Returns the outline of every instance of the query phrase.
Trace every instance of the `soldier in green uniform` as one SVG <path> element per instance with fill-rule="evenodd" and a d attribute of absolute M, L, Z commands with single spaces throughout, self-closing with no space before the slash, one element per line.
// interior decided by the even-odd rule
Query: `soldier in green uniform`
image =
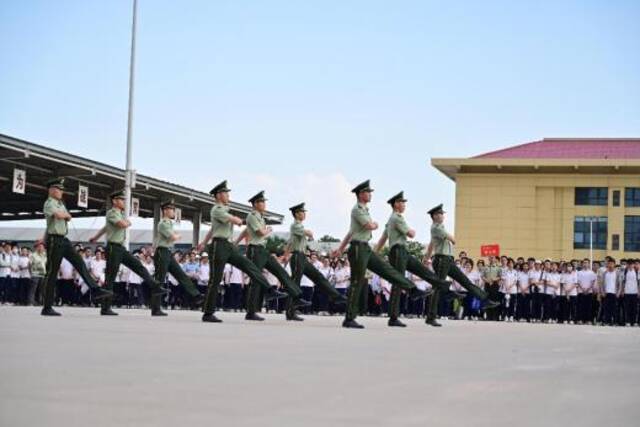
<path fill-rule="evenodd" d="M 63 202 L 64 178 L 57 178 L 47 182 L 48 190 L 48 198 L 44 204 L 43 212 L 46 219 L 46 231 L 44 239 L 46 243 L 47 252 L 46 275 L 44 281 L 42 316 L 60 316 L 61 314 L 53 309 L 54 294 L 58 273 L 62 259 L 66 258 L 73 266 L 91 290 L 93 299 L 97 301 L 111 297 L 113 293 L 108 290 L 100 288 L 89 273 L 83 260 L 73 247 L 66 236 L 68 232 L 68 223 L 72 218 Z"/>
<path fill-rule="evenodd" d="M 500 303 L 489 300 L 486 292 L 472 283 L 462 271 L 455 265 L 454 256 L 454 249 L 455 241 L 454 237 L 447 232 L 444 226 L 444 214 L 443 205 L 441 204 L 428 211 L 432 219 L 433 223 L 431 227 L 431 241 L 427 250 L 427 259 L 434 253 L 433 265 L 435 272 L 440 279 L 444 279 L 448 276 L 452 278 L 474 296 L 483 301 L 485 309 L 497 307 Z M 436 327 L 443 326 L 436 321 L 440 293 L 441 295 L 441 290 L 436 288 L 431 298 L 426 323 Z"/>
<path fill-rule="evenodd" d="M 365 276 L 367 269 L 371 271 L 392 284 L 409 290 L 409 294 L 412 299 L 419 299 L 425 297 L 426 293 L 418 289 L 415 284 L 401 274 L 380 256 L 372 250 L 369 244 L 372 235 L 372 231 L 378 229 L 378 224 L 371 219 L 367 205 L 370 201 L 372 191 L 369 179 L 354 188 L 352 192 L 356 194 L 357 202 L 351 212 L 351 221 L 350 230 L 341 243 L 338 249 L 332 254 L 337 257 L 341 256 L 347 244 L 349 244 L 348 257 L 351 268 L 351 277 L 350 284 L 347 294 L 348 301 L 345 319 L 342 326 L 346 328 L 356 328 L 360 329 L 365 327 L 354 321 L 361 310 L 359 306 L 362 292 L 366 285 Z"/>
<path fill-rule="evenodd" d="M 449 289 L 451 282 L 441 279 L 425 267 L 423 263 L 412 255 L 407 252 L 407 238 L 415 238 L 415 231 L 409 227 L 403 215 L 406 208 L 407 201 L 404 197 L 404 193 L 400 192 L 387 201 L 393 210 L 382 235 L 376 247 L 376 252 L 380 252 L 388 239 L 390 248 L 389 257 L 390 264 L 399 272 L 404 276 L 407 270 L 411 273 L 432 284 L 434 288 Z M 398 319 L 400 308 L 400 303 L 401 291 L 406 288 L 393 284 L 389 306 L 389 317 L 388 326 L 404 327 L 407 326 Z"/>
<path fill-rule="evenodd" d="M 307 248 L 308 241 L 313 239 L 313 233 L 309 230 L 305 229 L 303 223 L 306 218 L 306 214 L 305 203 L 301 203 L 290 208 L 295 221 L 290 228 L 290 238 L 285 251 L 285 259 L 289 258 L 291 269 L 291 275 L 295 283 L 299 288 L 303 276 L 308 277 L 322 292 L 326 293 L 331 303 L 337 305 L 346 303 L 346 297 L 339 293 L 330 283 L 327 279 L 313 264 L 308 261 L 305 253 Z M 300 321 L 305 320 L 297 315 L 290 302 L 288 306 L 287 316 L 287 320 Z"/>
<path fill-rule="evenodd" d="M 186 274 L 174 258 L 171 250 L 176 242 L 181 236 L 174 231 L 173 219 L 175 218 L 175 204 L 173 200 L 166 200 L 161 204 L 162 218 L 157 227 L 154 245 L 155 249 L 154 257 L 155 275 L 156 282 L 161 283 L 165 282 L 167 273 L 170 273 L 186 291 L 191 296 L 193 305 L 197 306 L 201 305 L 204 299 L 192 281 Z M 151 300 L 151 311 L 152 316 L 167 316 L 167 314 L 161 310 L 161 295 L 152 295 Z"/>
<path fill-rule="evenodd" d="M 253 210 L 247 217 L 247 225 L 238 238 L 236 244 L 247 238 L 248 243 L 247 256 L 259 270 L 265 269 L 275 276 L 290 297 L 288 301 L 287 313 L 295 312 L 296 307 L 310 306 L 310 302 L 301 298 L 302 292 L 300 288 L 282 266 L 266 249 L 266 239 L 272 232 L 272 228 L 266 224 L 264 216 L 266 209 L 266 200 L 263 190 L 248 200 L 253 205 Z M 247 309 L 246 320 L 265 320 L 255 313 L 262 307 L 261 287 L 264 291 L 269 292 L 263 285 L 263 281 L 259 282 L 251 280 L 247 300 Z"/>
<path fill-rule="evenodd" d="M 125 206 L 125 196 L 124 191 L 116 191 L 110 195 L 112 206 L 106 213 L 106 225 L 96 233 L 89 241 L 95 243 L 105 233 L 107 237 L 105 283 L 104 288 L 113 291 L 113 285 L 117 275 L 120 265 L 123 264 L 141 278 L 149 287 L 153 295 L 162 295 L 167 293 L 167 289 L 153 279 L 146 268 L 142 265 L 138 258 L 134 256 L 125 248 L 124 244 L 126 236 L 126 229 L 131 226 L 131 222 L 125 218 L 124 212 Z M 112 309 L 112 298 L 103 300 L 101 307 L 101 315 L 118 315 Z"/>
<path fill-rule="evenodd" d="M 218 323 L 222 321 L 214 315 L 218 291 L 218 287 L 220 283 L 227 263 L 236 267 L 248 275 L 252 282 L 258 283 L 262 288 L 267 289 L 267 299 L 270 300 L 288 297 L 286 293 L 273 290 L 259 269 L 247 258 L 241 255 L 238 249 L 230 240 L 233 234 L 233 225 L 242 225 L 242 219 L 231 214 L 229 210 L 229 191 L 226 180 L 213 188 L 210 192 L 215 198 L 215 203 L 211 210 L 211 228 L 205 238 L 198 246 L 199 251 L 203 250 L 205 246 L 212 239 L 208 249 L 209 253 L 210 276 L 206 298 L 203 311 L 203 322 L 211 322 Z"/>

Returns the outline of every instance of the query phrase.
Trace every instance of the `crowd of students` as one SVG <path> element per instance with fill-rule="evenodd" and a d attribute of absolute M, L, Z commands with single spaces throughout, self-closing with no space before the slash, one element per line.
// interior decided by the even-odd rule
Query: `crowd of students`
<path fill-rule="evenodd" d="M 560 261 L 502 257 L 472 260 L 463 251 L 455 262 L 473 283 L 486 290 L 492 300 L 501 302 L 501 307 L 483 311 L 481 302 L 454 281 L 448 293 L 440 300 L 438 312 L 441 317 L 475 320 L 617 325 L 638 326 L 638 290 L 640 283 L 640 259 L 623 259 L 618 262 L 609 256 L 603 262 L 584 260 Z M 39 293 L 46 270 L 46 252 L 41 244 L 31 248 L 7 242 L 0 246 L 0 302 L 18 305 L 36 305 L 40 299 Z M 68 261 L 63 260 L 58 276 L 56 294 L 56 305 L 94 305 L 90 291 Z M 139 308 L 148 305 L 148 290 L 140 277 L 122 265 L 114 285 L 114 306 Z M 218 306 L 230 311 L 243 311 L 249 279 L 237 268 L 227 264 L 223 277 Z M 346 294 L 350 281 L 350 268 L 346 258 L 332 258 L 311 251 L 309 259 L 340 293 Z M 368 277 L 368 293 L 363 293 L 362 315 L 382 316 L 386 314 L 391 293 L 391 284 L 371 273 Z M 207 252 L 199 253 L 194 249 L 186 251 L 173 253 L 185 272 L 204 295 L 209 279 L 209 261 Z M 304 314 L 331 315 L 341 313 L 344 307 L 333 306 L 322 292 L 314 292 L 314 283 L 303 276 L 301 284 L 303 298 L 312 302 L 311 306 L 302 310 Z M 103 248 L 99 246 L 94 250 L 76 244 L 76 249 L 84 259 L 90 273 L 99 285 L 104 284 L 106 263 Z M 172 276 L 167 275 L 168 293 L 163 304 L 172 309 L 190 309 L 190 300 Z M 406 317 L 424 317 L 430 297 L 416 301 L 403 295 L 401 302 L 401 314 Z M 133 252 L 153 276 L 154 270 L 152 247 L 144 247 Z M 283 312 L 284 302 L 273 301 L 264 306 L 267 311 Z M 432 285 L 408 273 L 409 278 L 422 290 L 428 291 Z M 277 279 L 265 270 L 266 279 L 275 287 L 280 287 Z M 287 261 L 283 254 L 273 254 L 283 266 L 288 270 Z M 425 265 L 431 269 L 431 260 L 424 259 Z"/>

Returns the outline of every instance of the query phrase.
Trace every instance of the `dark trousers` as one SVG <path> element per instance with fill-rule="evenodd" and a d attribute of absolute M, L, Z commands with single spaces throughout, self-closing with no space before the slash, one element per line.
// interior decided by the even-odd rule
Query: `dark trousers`
<path fill-rule="evenodd" d="M 215 312 L 218 292 L 218 287 L 224 273 L 224 268 L 227 263 L 239 269 L 249 276 L 252 282 L 266 289 L 270 289 L 270 285 L 264 277 L 260 269 L 246 257 L 243 256 L 233 244 L 226 239 L 220 238 L 214 238 L 209 246 L 210 277 L 203 310 L 205 314 L 211 314 Z M 247 300 L 249 299 L 249 295 L 247 295 Z"/>
<path fill-rule="evenodd" d="M 31 278 L 20 278 L 16 280 L 18 285 L 17 287 L 19 296 L 18 303 L 22 305 L 28 305 L 30 287 L 31 283 Z"/>
<path fill-rule="evenodd" d="M 328 296 L 330 302 L 332 302 L 340 295 L 336 289 L 335 289 L 328 280 L 313 264 L 309 262 L 304 253 L 295 251 L 292 254 L 290 261 L 291 271 L 291 276 L 296 285 L 300 286 L 302 277 L 305 276 L 312 281 L 317 288 L 325 295 Z M 310 295 L 303 295 L 303 298 L 311 301 L 313 293 Z M 313 291 L 313 287 L 309 289 Z"/>
<path fill-rule="evenodd" d="M 195 297 L 199 295 L 199 293 L 196 287 L 172 255 L 170 250 L 168 248 L 158 247 L 154 254 L 155 276 L 155 282 L 160 283 L 165 283 L 167 273 L 171 274 L 191 297 Z M 157 295 L 151 295 L 151 307 L 152 311 L 160 310 L 161 304 L 161 296 Z M 145 278 L 141 274 L 140 277 Z"/>
<path fill-rule="evenodd" d="M 282 265 L 274 257 L 270 255 L 265 247 L 258 245 L 249 245 L 247 252 L 247 256 L 253 263 L 257 267 L 258 271 L 265 269 L 275 276 L 289 296 L 287 303 L 287 314 L 290 315 L 295 308 L 294 302 L 301 298 L 302 292 L 300 288 L 288 274 Z M 265 292 L 271 288 L 264 288 L 264 284 L 256 282 L 252 279 L 250 284 L 248 300 L 247 313 L 252 314 L 260 310 L 263 302 L 263 293 L 259 291 L 263 288 Z M 268 284 L 267 280 L 263 281 Z"/>
<path fill-rule="evenodd" d="M 538 288 L 534 288 L 532 295 L 531 293 L 532 304 L 532 308 L 531 319 L 542 320 L 542 316 L 544 301 L 544 296 L 546 295 L 541 292 Z"/>
<path fill-rule="evenodd" d="M 624 304 L 625 322 L 628 324 L 633 325 L 637 323 L 638 313 L 638 294 L 625 294 L 623 298 Z"/>
<path fill-rule="evenodd" d="M 603 306 L 603 311 L 602 309 L 603 315 L 602 322 L 609 325 L 613 325 L 615 323 L 617 303 L 617 298 L 615 294 L 611 293 L 607 293 L 603 301 L 602 300 Z"/>
<path fill-rule="evenodd" d="M 141 278 L 146 285 L 151 289 L 157 288 L 161 285 L 153 279 L 148 271 L 142 264 L 139 259 L 132 255 L 123 245 L 114 243 L 108 243 L 106 250 L 106 262 L 105 283 L 104 287 L 109 290 L 114 290 L 114 282 L 119 270 L 120 265 L 123 264 Z M 102 310 L 106 310 L 110 308 L 113 303 L 113 298 L 123 294 L 122 289 L 117 289 L 120 291 L 113 297 L 103 300 L 102 305 Z"/>
<path fill-rule="evenodd" d="M 228 301 L 228 308 L 233 310 L 237 310 L 241 309 L 242 305 L 242 284 L 238 283 L 229 283 L 229 298 L 225 299 Z"/>
<path fill-rule="evenodd" d="M 486 292 L 472 283 L 467 277 L 455 264 L 453 256 L 435 255 L 433 263 L 434 269 L 436 274 L 439 279 L 444 280 L 448 277 L 450 277 L 458 283 L 471 294 L 483 301 L 489 297 Z M 427 317 L 430 321 L 437 317 L 437 313 L 439 301 L 442 290 L 434 286 L 434 291 L 430 298 L 429 311 Z"/>
<path fill-rule="evenodd" d="M 443 286 L 443 281 L 433 272 L 427 268 L 415 257 L 409 254 L 405 245 L 395 245 L 390 249 L 389 256 L 389 262 L 403 277 L 407 271 L 427 282 L 432 284 L 434 289 Z M 388 312 L 390 319 L 397 319 L 400 313 L 400 309 L 403 290 L 407 291 L 416 287 L 412 282 L 413 286 L 409 288 L 402 284 L 398 285 L 392 285 L 391 297 L 389 303 Z M 447 289 L 440 289 L 441 292 Z"/>
<path fill-rule="evenodd" d="M 577 296 L 569 296 L 568 299 L 568 320 L 575 322 L 577 321 Z"/>
<path fill-rule="evenodd" d="M 531 299 L 530 294 L 517 293 L 516 298 L 516 317 L 518 320 L 523 319 L 529 321 L 531 314 Z"/>
<path fill-rule="evenodd" d="M 0 277 L 0 303 L 3 303 L 8 302 L 7 297 L 7 290 L 8 276 L 4 277 Z"/>
<path fill-rule="evenodd" d="M 73 266 L 89 288 L 96 289 L 98 286 L 89 273 L 83 260 L 73 247 L 71 243 L 66 237 L 54 235 L 47 235 L 47 254 L 46 275 L 44 281 L 44 289 L 43 304 L 44 308 L 52 308 L 57 277 L 60 265 L 63 258 L 67 259 Z"/>
<path fill-rule="evenodd" d="M 556 297 L 552 295 L 547 294 L 543 294 L 543 315 L 542 319 L 546 321 L 549 320 L 556 319 Z"/>
<path fill-rule="evenodd" d="M 580 321 L 590 323 L 594 321 L 593 309 L 594 305 L 594 298 L 593 294 L 579 294 L 578 297 L 578 317 Z"/>
<path fill-rule="evenodd" d="M 416 286 L 388 263 L 380 256 L 372 250 L 368 243 L 355 241 L 350 244 L 348 252 L 348 257 L 351 268 L 351 276 L 350 285 L 347 292 L 347 300 L 346 320 L 353 320 L 359 315 L 362 310 L 362 302 L 363 294 L 366 299 L 369 292 L 365 276 L 367 270 L 369 270 L 391 283 L 391 285 L 406 289 L 412 289 Z"/>

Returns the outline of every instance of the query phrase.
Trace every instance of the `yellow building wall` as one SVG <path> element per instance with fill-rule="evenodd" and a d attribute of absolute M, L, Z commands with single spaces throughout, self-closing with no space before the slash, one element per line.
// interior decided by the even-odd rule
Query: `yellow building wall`
<path fill-rule="evenodd" d="M 640 215 L 640 207 L 629 208 L 624 206 L 624 187 L 640 187 L 640 176 L 628 175 L 510 174 L 483 174 L 459 173 L 456 177 L 455 235 L 457 240 L 456 251 L 466 251 L 471 257 L 479 257 L 481 244 L 499 244 L 501 253 L 514 257 L 552 258 L 558 260 L 578 259 L 589 257 L 589 250 L 573 250 L 574 216 L 608 216 L 607 250 L 594 250 L 594 259 L 601 259 L 608 254 L 615 258 L 640 257 L 640 252 L 624 252 L 624 215 Z M 609 206 L 575 206 L 575 187 L 609 187 Z M 613 233 L 620 236 L 620 250 L 614 252 L 611 248 Z M 620 207 L 612 207 L 613 190 L 621 191 Z"/>

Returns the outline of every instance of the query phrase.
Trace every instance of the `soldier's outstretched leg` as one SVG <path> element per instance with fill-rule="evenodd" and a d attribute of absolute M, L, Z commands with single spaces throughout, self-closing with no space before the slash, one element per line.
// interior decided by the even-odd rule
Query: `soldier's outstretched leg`
<path fill-rule="evenodd" d="M 347 291 L 347 303 L 345 319 L 343 322 L 343 327 L 350 328 L 356 328 L 360 329 L 365 327 L 354 321 L 359 313 L 359 302 L 361 298 L 361 293 L 366 284 L 365 277 L 367 267 L 372 250 L 368 243 L 360 242 L 351 242 L 348 251 L 348 257 L 351 270 L 350 285 Z"/>

